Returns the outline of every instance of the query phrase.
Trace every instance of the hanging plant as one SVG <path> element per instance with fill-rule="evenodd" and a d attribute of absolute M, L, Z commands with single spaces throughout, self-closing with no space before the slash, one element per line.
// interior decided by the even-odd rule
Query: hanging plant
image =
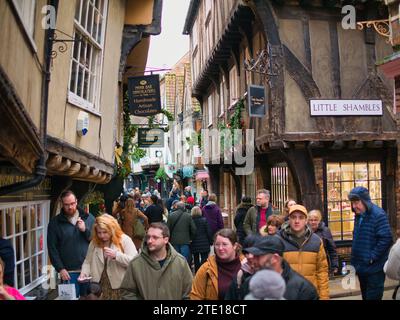
<path fill-rule="evenodd" d="M 169 178 L 168 177 L 166 173 L 164 168 L 159 168 L 156 173 L 154 178 L 157 180 L 158 179 L 160 179 L 161 181 L 165 181 Z"/>

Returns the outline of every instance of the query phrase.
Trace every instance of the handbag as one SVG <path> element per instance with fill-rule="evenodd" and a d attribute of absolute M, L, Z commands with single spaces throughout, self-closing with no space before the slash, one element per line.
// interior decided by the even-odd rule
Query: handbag
<path fill-rule="evenodd" d="M 138 217 L 137 216 L 133 225 L 133 234 L 135 238 L 139 238 L 142 239 L 145 237 L 146 233 L 144 226 Z"/>
<path fill-rule="evenodd" d="M 64 284 L 59 284 L 58 287 L 58 292 L 59 300 L 77 300 L 76 289 L 75 284 L 71 283 L 66 283 Z"/>

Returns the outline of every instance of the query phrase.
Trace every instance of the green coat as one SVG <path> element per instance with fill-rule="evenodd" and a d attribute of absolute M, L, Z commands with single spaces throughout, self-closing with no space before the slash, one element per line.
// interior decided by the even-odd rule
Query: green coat
<path fill-rule="evenodd" d="M 251 207 L 247 212 L 246 216 L 243 223 L 243 228 L 246 235 L 247 236 L 253 234 L 260 234 L 259 230 L 258 229 L 258 225 L 260 221 L 260 207 L 256 205 L 256 206 Z M 279 215 L 280 214 L 278 210 L 274 210 L 270 204 L 267 209 L 266 216 L 267 220 L 269 216 L 273 214 Z"/>
<path fill-rule="evenodd" d="M 167 223 L 169 229 L 171 234 L 170 239 L 170 243 L 173 245 L 189 245 L 194 238 L 196 233 L 196 226 L 190 214 L 186 211 L 184 211 L 179 221 L 175 224 L 177 220 L 182 212 L 183 210 L 179 209 L 172 212 L 169 216 Z M 175 223 L 173 231 L 171 228 Z"/>
<path fill-rule="evenodd" d="M 193 275 L 185 258 L 177 253 L 175 249 L 168 242 L 167 253 L 167 258 L 162 268 L 159 262 L 150 257 L 146 244 L 144 243 L 140 254 L 131 261 L 126 272 L 120 288 L 122 300 L 176 300 L 189 299 L 189 295 L 191 291 Z"/>

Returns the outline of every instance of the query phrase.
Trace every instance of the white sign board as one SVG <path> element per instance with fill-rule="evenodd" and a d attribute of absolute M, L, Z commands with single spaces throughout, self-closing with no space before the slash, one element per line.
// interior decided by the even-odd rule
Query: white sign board
<path fill-rule="evenodd" d="M 310 100 L 310 108 L 311 116 L 383 116 L 382 100 L 319 100 L 315 100 Z"/>

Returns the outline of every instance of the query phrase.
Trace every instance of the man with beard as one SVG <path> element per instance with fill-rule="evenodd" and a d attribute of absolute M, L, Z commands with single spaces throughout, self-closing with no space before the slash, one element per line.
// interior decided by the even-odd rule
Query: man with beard
<path fill-rule="evenodd" d="M 131 261 L 126 272 L 120 288 L 121 292 L 122 300 L 177 300 L 188 299 L 191 291 L 193 276 L 185 258 L 177 252 L 169 242 L 170 234 L 168 227 L 163 223 L 152 223 L 147 232 L 141 253 Z"/>
<path fill-rule="evenodd" d="M 61 200 L 62 208 L 60 214 L 52 218 L 48 226 L 47 242 L 49 255 L 51 263 L 59 274 L 63 282 L 70 282 L 75 284 L 77 292 L 77 296 L 86 294 L 87 284 L 78 284 L 77 280 L 81 271 L 81 268 L 86 256 L 89 244 L 91 240 L 91 234 L 95 219 L 93 215 L 85 212 L 80 208 L 78 208 L 78 202 L 74 193 L 71 190 L 61 193 Z"/>
<path fill-rule="evenodd" d="M 247 262 L 251 269 L 254 275 L 259 271 L 265 269 L 273 270 L 280 274 L 285 281 L 286 287 L 283 297 L 287 300 L 317 300 L 319 297 L 316 288 L 305 278 L 291 268 L 287 261 L 283 258 L 283 254 L 285 247 L 283 242 L 277 235 L 260 238 L 253 246 L 243 249 L 243 251 L 247 259 Z M 246 278 L 243 284 L 241 285 L 240 290 L 236 295 L 226 296 L 226 299 L 232 300 L 243 299 L 249 292 L 249 284 L 252 276 Z"/>

